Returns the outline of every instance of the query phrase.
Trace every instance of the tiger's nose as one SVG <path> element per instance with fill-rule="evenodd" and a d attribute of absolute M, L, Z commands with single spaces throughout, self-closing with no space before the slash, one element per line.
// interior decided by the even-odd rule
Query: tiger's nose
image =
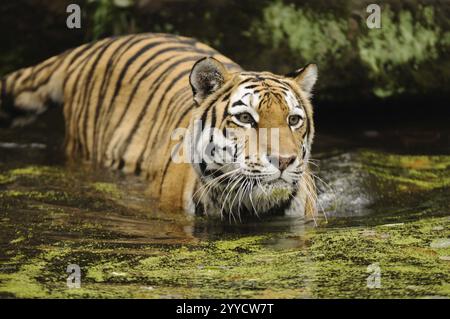
<path fill-rule="evenodd" d="M 294 155 L 291 156 L 269 156 L 268 158 L 271 164 L 277 167 L 281 171 L 283 171 L 289 166 L 296 161 L 296 156 Z"/>

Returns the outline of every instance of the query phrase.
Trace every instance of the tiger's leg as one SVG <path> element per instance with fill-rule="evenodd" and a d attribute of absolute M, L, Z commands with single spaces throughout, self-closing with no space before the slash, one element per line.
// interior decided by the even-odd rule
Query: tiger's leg
<path fill-rule="evenodd" d="M 299 183 L 299 188 L 297 193 L 295 197 L 293 198 L 291 206 L 286 210 L 286 215 L 294 217 L 303 217 L 308 220 L 315 220 L 317 213 L 317 191 L 314 179 L 308 169 L 306 169 L 303 176 L 301 181 Z"/>

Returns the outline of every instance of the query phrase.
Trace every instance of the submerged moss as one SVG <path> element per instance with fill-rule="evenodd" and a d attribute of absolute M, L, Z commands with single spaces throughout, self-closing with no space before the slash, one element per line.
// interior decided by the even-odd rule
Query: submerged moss
<path fill-rule="evenodd" d="M 274 249 L 264 243 L 273 236 L 266 235 L 234 237 L 226 240 L 202 242 L 179 247 L 163 246 L 141 246 L 141 254 L 117 253 L 67 241 L 63 249 L 60 245 L 46 248 L 42 253 L 21 265 L 18 271 L 10 273 L 0 273 L 0 294 L 10 293 L 17 297 L 50 297 L 61 298 L 84 297 L 102 298 L 119 297 L 141 297 L 156 298 L 172 296 L 185 298 L 214 297 L 298 298 L 305 297 L 415 297 L 438 296 L 449 297 L 450 270 L 447 261 L 440 259 L 439 249 L 430 244 L 450 234 L 450 218 L 444 217 L 425 220 L 390 227 L 384 226 L 319 230 L 311 229 L 307 234 L 309 245 L 300 248 Z M 79 262 L 82 269 L 82 289 L 70 289 L 66 287 L 65 266 L 75 261 Z M 381 270 L 381 287 L 373 290 L 367 286 L 368 266 L 377 262 Z M 280 234 L 278 238 L 288 236 Z"/>
<path fill-rule="evenodd" d="M 68 194 L 66 192 L 48 191 L 41 192 L 39 191 L 21 191 L 7 190 L 9 191 L 5 191 L 0 194 L 0 198 L 25 198 L 37 200 L 47 200 L 52 201 L 65 200 L 68 198 Z"/>
<path fill-rule="evenodd" d="M 96 182 L 98 183 L 93 183 L 92 185 L 94 189 L 105 194 L 110 195 L 115 198 L 119 198 L 121 197 L 121 193 L 118 188 L 116 184 L 110 183 L 100 182 Z"/>
<path fill-rule="evenodd" d="M 365 151 L 360 154 L 365 170 L 375 176 L 383 180 L 391 181 L 395 182 L 398 190 L 411 190 L 411 187 L 426 190 L 430 190 L 450 186 L 450 156 L 411 156 L 388 154 L 377 152 L 373 152 Z"/>
<path fill-rule="evenodd" d="M 0 184 L 9 184 L 15 182 L 19 180 L 32 180 L 40 184 L 44 184 L 49 181 L 52 181 L 60 178 L 61 182 L 66 179 L 66 175 L 62 169 L 60 168 L 45 166 L 27 166 L 20 168 L 12 169 L 1 174 L 0 175 Z"/>
<path fill-rule="evenodd" d="M 0 185 L 9 183 L 13 181 L 14 180 L 11 176 L 0 174 Z"/>
<path fill-rule="evenodd" d="M 450 235 L 450 217 L 441 217 L 446 212 L 450 158 L 445 156 L 406 156 L 364 151 L 347 158 L 355 171 L 365 173 L 363 180 L 376 185 L 369 191 L 385 196 L 380 205 L 385 212 L 387 197 L 399 199 L 406 212 L 403 216 L 395 211 L 386 217 L 366 216 L 354 227 L 348 219 L 336 218 L 317 228 L 292 224 L 280 231 L 276 220 L 268 229 L 265 220 L 247 225 L 219 225 L 200 219 L 186 221 L 182 216 L 168 214 L 160 215 L 150 210 L 135 211 L 131 209 L 125 210 L 109 198 L 121 197 L 126 204 L 126 198 L 114 184 L 103 182 L 92 183 L 91 179 L 75 178 L 76 184 L 62 171 L 37 168 L 4 172 L 5 176 L 14 176 L 14 183 L 3 185 L 0 194 L 0 237 L 5 245 L 5 261 L 0 268 L 0 296 L 28 298 L 175 298 L 292 298 L 377 297 L 416 298 L 434 296 L 450 297 L 449 285 L 450 276 L 448 239 Z M 80 289 L 68 289 L 66 268 L 69 264 L 79 264 L 82 276 Z M 369 276 L 368 265 L 378 264 L 381 271 L 381 287 L 371 289 L 366 285 Z M 416 200 L 417 195 L 439 199 L 443 204 L 437 204 L 431 208 Z M 354 190 L 360 195 L 364 187 L 353 184 Z M 346 178 L 353 182 L 353 176 L 341 167 Z"/>
<path fill-rule="evenodd" d="M 18 298 L 48 298 L 50 295 L 44 286 L 37 281 L 36 277 L 40 275 L 46 264 L 41 260 L 40 262 L 27 264 L 21 267 L 19 271 L 12 274 L 4 274 L 0 272 L 0 294 L 10 294 Z"/>
<path fill-rule="evenodd" d="M 28 167 L 14 169 L 9 171 L 10 176 L 32 176 L 57 175 L 62 175 L 63 173 L 61 170 L 54 167 L 42 166 L 26 166 Z"/>

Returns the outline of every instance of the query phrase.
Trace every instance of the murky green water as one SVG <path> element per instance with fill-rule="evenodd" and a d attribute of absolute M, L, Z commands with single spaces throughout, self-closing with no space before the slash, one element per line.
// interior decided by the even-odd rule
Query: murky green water
<path fill-rule="evenodd" d="M 300 220 L 280 218 L 237 225 L 188 217 L 181 213 L 160 214 L 143 195 L 144 184 L 137 179 L 99 171 L 93 172 L 79 164 L 67 165 L 62 157 L 61 139 L 49 142 L 48 128 L 43 131 L 39 125 L 33 128 L 0 132 L 0 297 L 70 297 L 227 298 L 253 297 L 264 298 L 363 298 L 394 297 L 399 298 L 450 297 L 450 157 L 435 152 L 431 155 L 407 155 L 403 152 L 384 151 L 345 145 L 330 136 L 317 136 L 316 158 L 320 159 L 316 172 L 329 186 L 322 185 L 320 201 L 327 220 L 322 215 L 317 221 L 318 227 Z M 66 268 L 70 264 L 80 265 L 82 273 L 80 289 L 68 289 Z M 381 280 L 373 287 L 374 274 Z"/>

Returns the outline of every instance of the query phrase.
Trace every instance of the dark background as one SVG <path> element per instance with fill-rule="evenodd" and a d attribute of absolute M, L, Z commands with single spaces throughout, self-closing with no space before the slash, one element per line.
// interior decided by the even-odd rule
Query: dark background
<path fill-rule="evenodd" d="M 143 32 L 165 32 L 194 37 L 210 45 L 248 69 L 286 73 L 313 61 L 319 65 L 319 80 L 314 99 L 318 131 L 325 135 L 321 145 L 326 149 L 328 142 L 356 146 L 377 146 L 397 151 L 445 153 L 449 152 L 450 92 L 449 86 L 450 72 L 450 1 L 413 0 L 397 1 L 378 1 L 382 14 L 381 29 L 369 29 L 366 25 L 367 5 L 374 2 L 349 0 L 335 1 L 316 0 L 294 1 L 268 0 L 92 0 L 86 1 L 64 0 L 7 0 L 0 3 L 0 76 L 21 67 L 32 65 L 72 47 L 107 36 Z M 82 11 L 82 29 L 68 29 L 66 8 L 69 3 L 78 3 Z"/>

